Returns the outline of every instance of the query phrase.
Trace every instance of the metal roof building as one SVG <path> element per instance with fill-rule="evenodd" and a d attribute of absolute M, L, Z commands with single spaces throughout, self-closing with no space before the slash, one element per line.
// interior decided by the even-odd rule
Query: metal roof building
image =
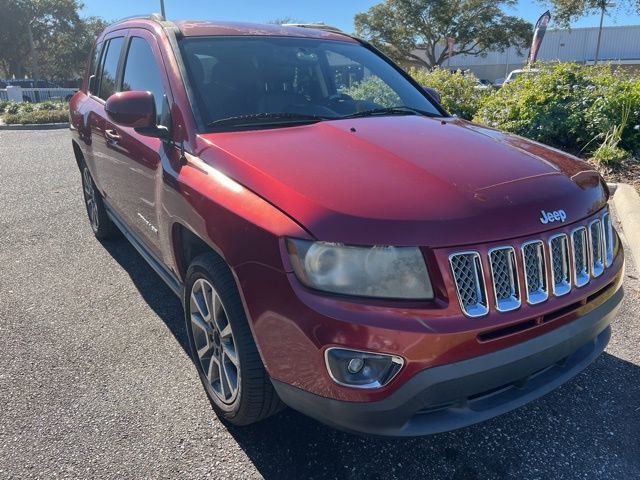
<path fill-rule="evenodd" d="M 568 61 L 586 64 L 592 64 L 595 56 L 598 32 L 598 27 L 583 28 L 547 30 L 538 55 L 538 60 L 547 62 L 556 61 Z M 450 62 L 450 67 L 446 60 L 443 67 L 454 69 L 471 70 L 479 77 L 494 81 L 499 78 L 504 78 L 510 71 L 524 66 L 528 50 L 523 50 L 520 56 L 514 47 L 502 52 L 489 52 L 485 57 L 464 55 L 454 56 Z M 640 69 L 640 25 L 604 27 L 602 33 L 599 61 L 625 65 Z"/>

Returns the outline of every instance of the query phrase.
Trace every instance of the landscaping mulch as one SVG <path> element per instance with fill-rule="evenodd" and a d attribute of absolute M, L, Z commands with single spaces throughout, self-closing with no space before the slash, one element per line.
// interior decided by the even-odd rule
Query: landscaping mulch
<path fill-rule="evenodd" d="M 611 166 L 599 165 L 594 163 L 595 167 L 608 182 L 625 183 L 633 185 L 640 192 L 640 158 L 631 158 L 616 165 Z"/>

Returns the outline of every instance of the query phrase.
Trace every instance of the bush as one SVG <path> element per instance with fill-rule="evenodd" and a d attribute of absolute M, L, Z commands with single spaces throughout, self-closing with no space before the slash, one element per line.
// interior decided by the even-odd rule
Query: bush
<path fill-rule="evenodd" d="M 50 111 L 35 111 L 26 113 L 8 114 L 4 116 L 4 121 L 8 124 L 33 124 L 56 123 L 68 122 L 68 112 L 61 110 L 54 110 Z"/>
<path fill-rule="evenodd" d="M 479 84 L 477 77 L 470 73 L 463 74 L 459 73 L 451 73 L 447 70 L 441 68 L 437 68 L 431 71 L 423 69 L 413 68 L 409 70 L 410 75 L 419 83 L 424 86 L 428 86 L 437 90 L 441 97 L 443 107 L 451 113 L 456 115 L 464 119 L 471 120 L 475 115 L 485 97 L 489 97 L 494 90 L 477 88 Z"/>
<path fill-rule="evenodd" d="M 0 114 L 3 115 L 5 123 L 10 124 L 49 123 L 64 122 L 68 121 L 68 103 L 59 101 L 45 101 L 47 102 L 36 103 L 20 102 L 22 103 L 10 102 L 0 102 Z"/>
<path fill-rule="evenodd" d="M 402 105 L 401 99 L 391 88 L 378 77 L 371 76 L 347 88 L 342 88 L 341 93 L 348 95 L 356 100 L 361 100 L 373 102 L 388 108 Z"/>
<path fill-rule="evenodd" d="M 34 105 L 39 109 L 37 110 L 48 110 L 46 111 L 55 110 L 63 110 L 67 108 L 68 104 L 63 102 L 46 101 Z"/>
<path fill-rule="evenodd" d="M 19 113 L 20 108 L 20 104 L 13 102 L 9 102 L 4 111 L 4 113 L 9 114 L 15 114 Z"/>
<path fill-rule="evenodd" d="M 636 126 L 640 123 L 640 82 L 606 65 L 596 67 L 565 63 L 550 65 L 541 65 L 539 74 L 523 76 L 504 86 L 493 95 L 485 97 L 480 108 L 474 118 L 477 122 L 514 133 L 570 151 L 594 153 L 614 128 L 619 126 L 620 140 L 614 147 L 636 152 L 640 147 L 640 132 Z M 618 157 L 611 148 L 607 157 L 613 160 Z M 623 113 L 629 111 L 628 118 L 623 122 Z"/>
<path fill-rule="evenodd" d="M 607 144 L 602 144 L 595 152 L 592 158 L 595 161 L 600 164 L 608 165 L 621 163 L 629 157 L 629 154 L 621 148 Z"/>

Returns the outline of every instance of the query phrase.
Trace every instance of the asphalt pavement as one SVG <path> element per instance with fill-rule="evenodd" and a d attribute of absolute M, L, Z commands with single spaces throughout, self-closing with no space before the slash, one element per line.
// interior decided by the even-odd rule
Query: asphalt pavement
<path fill-rule="evenodd" d="M 532 479 L 607 479 L 640 478 L 640 285 L 638 270 L 628 260 L 626 274 L 626 298 L 614 326 L 612 340 L 605 353 L 578 377 L 545 397 L 511 413 L 463 430 L 418 439 L 396 440 L 364 438 L 339 432 L 289 410 L 249 428 L 228 428 L 215 417 L 189 358 L 180 303 L 125 239 L 100 244 L 91 233 L 82 202 L 80 182 L 67 131 L 0 131 L 0 478 L 120 478 L 414 479 L 482 479 L 505 478 Z"/>

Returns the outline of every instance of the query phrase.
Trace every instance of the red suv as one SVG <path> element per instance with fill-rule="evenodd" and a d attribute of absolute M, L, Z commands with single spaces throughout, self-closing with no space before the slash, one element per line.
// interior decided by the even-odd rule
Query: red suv
<path fill-rule="evenodd" d="M 608 211 L 606 183 L 587 163 L 549 147 L 452 117 L 416 81 L 369 44 L 340 32 L 302 27 L 192 21 L 170 22 L 156 16 L 125 20 L 111 26 L 98 38 L 83 87 L 70 101 L 73 151 L 81 172 L 88 215 L 96 238 L 105 239 L 120 230 L 183 302 L 192 358 L 217 414 L 230 423 L 246 426 L 278 411 L 284 404 L 337 428 L 379 435 L 412 436 L 454 429 L 504 413 L 543 395 L 577 374 L 599 355 L 610 338 L 610 324 L 622 298 L 623 252 Z"/>

